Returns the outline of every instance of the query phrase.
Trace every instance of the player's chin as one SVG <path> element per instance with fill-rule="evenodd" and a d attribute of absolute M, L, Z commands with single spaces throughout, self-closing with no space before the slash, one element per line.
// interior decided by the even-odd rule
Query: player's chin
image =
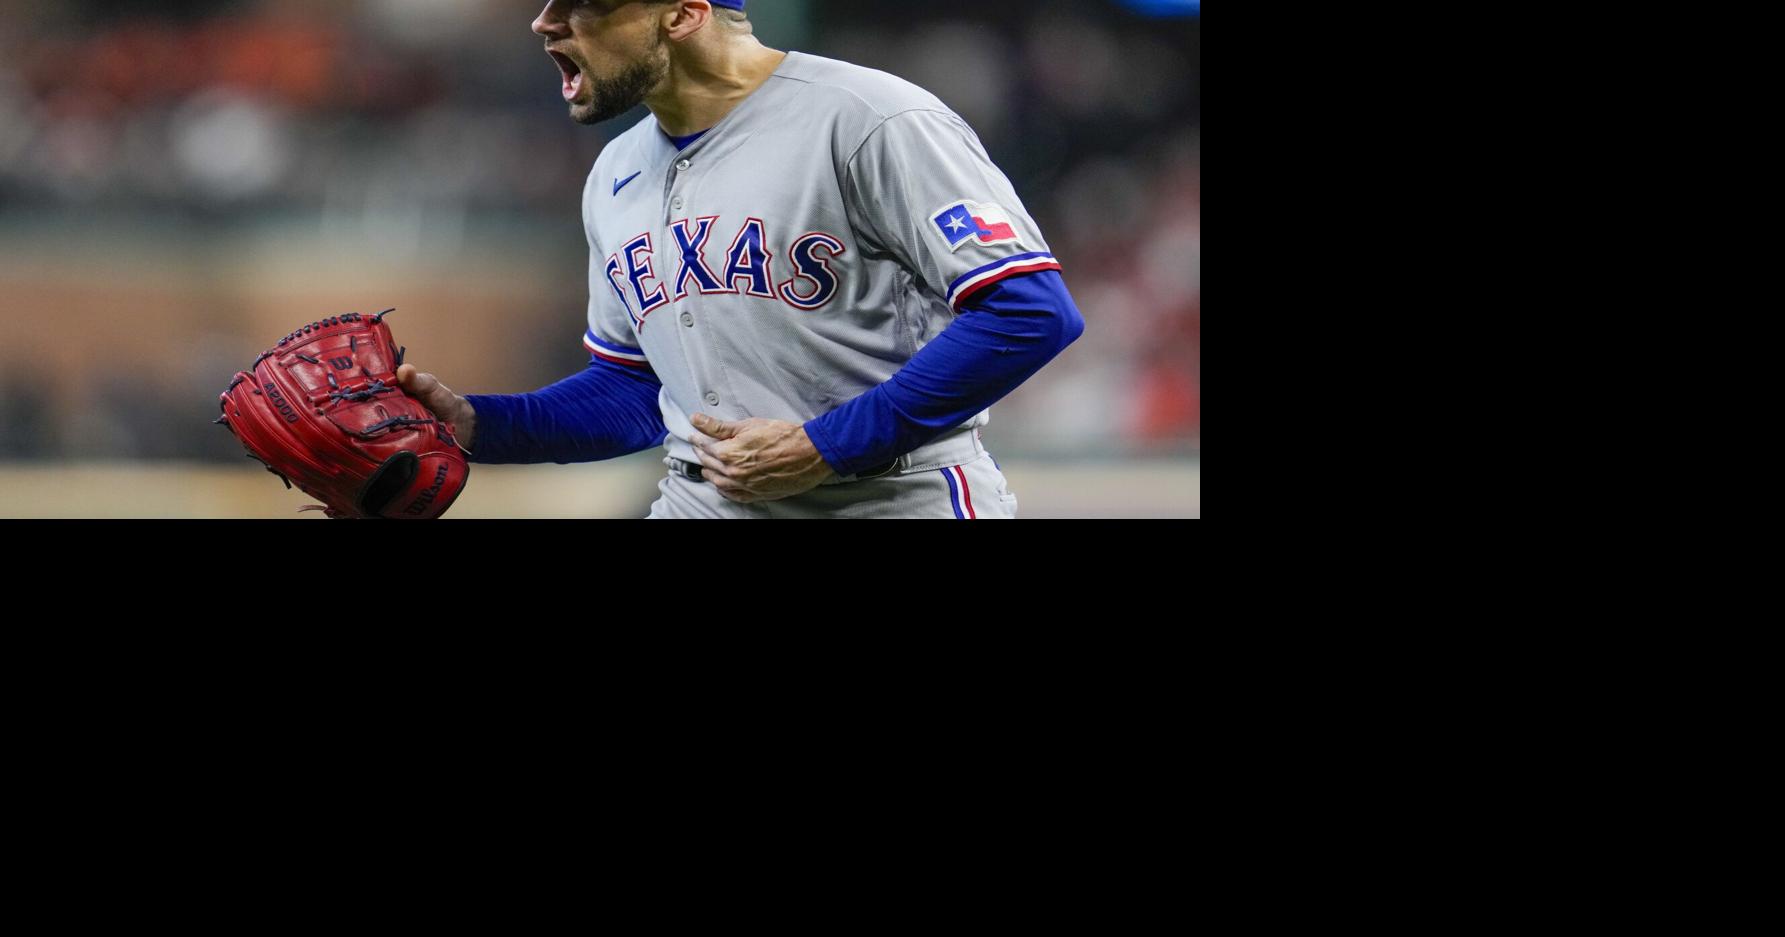
<path fill-rule="evenodd" d="M 619 116 L 627 110 L 614 107 L 610 105 L 604 107 L 600 101 L 584 105 L 573 105 L 570 112 L 571 118 L 579 124 L 592 125 L 604 122 Z"/>
<path fill-rule="evenodd" d="M 589 125 L 597 124 L 616 116 L 599 95 L 586 91 L 583 95 L 569 102 L 569 114 L 572 120 L 580 124 Z"/>

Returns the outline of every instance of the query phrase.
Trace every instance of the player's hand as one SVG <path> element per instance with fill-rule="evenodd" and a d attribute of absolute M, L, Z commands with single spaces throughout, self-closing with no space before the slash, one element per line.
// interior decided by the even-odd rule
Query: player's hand
<path fill-rule="evenodd" d="M 732 422 L 697 413 L 690 419 L 696 431 L 690 440 L 703 466 L 703 476 L 729 500 L 740 503 L 781 500 L 813 489 L 835 474 L 816 449 L 801 424 L 758 418 Z"/>
<path fill-rule="evenodd" d="M 412 363 L 398 366 L 396 374 L 399 383 L 406 392 L 419 400 L 439 419 L 451 425 L 458 443 L 468 450 L 474 448 L 476 416 L 474 408 L 466 398 L 455 394 L 432 374 L 420 372 Z"/>

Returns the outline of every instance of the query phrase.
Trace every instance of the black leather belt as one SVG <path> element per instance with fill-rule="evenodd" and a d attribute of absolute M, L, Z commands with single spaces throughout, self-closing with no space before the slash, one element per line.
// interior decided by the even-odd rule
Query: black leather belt
<path fill-rule="evenodd" d="M 668 457 L 666 461 L 671 472 L 694 482 L 705 482 L 702 466 L 672 457 Z M 854 480 L 863 480 L 881 477 L 892 473 L 898 466 L 898 459 L 883 464 L 848 477 Z"/>

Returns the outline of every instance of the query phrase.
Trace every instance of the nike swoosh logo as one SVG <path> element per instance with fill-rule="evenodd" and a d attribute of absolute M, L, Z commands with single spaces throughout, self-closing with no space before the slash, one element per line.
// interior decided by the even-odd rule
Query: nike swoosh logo
<path fill-rule="evenodd" d="M 624 180 L 616 180 L 614 185 L 613 194 L 616 196 L 628 184 L 642 174 L 642 170 L 628 177 Z"/>

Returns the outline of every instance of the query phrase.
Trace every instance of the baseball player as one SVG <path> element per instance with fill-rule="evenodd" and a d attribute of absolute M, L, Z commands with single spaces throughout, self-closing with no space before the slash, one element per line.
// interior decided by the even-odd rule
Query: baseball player
<path fill-rule="evenodd" d="M 1037 225 L 971 129 L 935 96 L 892 75 L 821 57 L 766 48 L 753 36 L 743 0 L 551 0 L 532 25 L 557 67 L 572 120 L 593 125 L 644 103 L 651 114 L 603 148 L 584 189 L 583 217 L 590 253 L 586 346 L 592 357 L 584 371 L 531 394 L 460 396 L 409 364 L 398 372 L 402 385 L 457 429 L 469 459 L 486 464 L 595 462 L 667 444 L 667 472 L 651 518 L 856 517 L 1002 518 L 1015 516 L 1017 500 L 980 438 L 991 407 L 1081 335 L 1084 325 Z"/>

